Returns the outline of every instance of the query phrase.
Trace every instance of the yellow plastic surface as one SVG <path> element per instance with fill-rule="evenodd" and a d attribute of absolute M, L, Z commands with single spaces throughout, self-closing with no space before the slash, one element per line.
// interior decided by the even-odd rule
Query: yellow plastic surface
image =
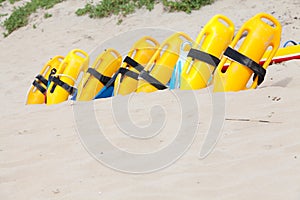
<path fill-rule="evenodd" d="M 231 42 L 233 38 L 234 34 L 234 25 L 232 21 L 225 16 L 221 15 L 216 15 L 207 23 L 199 34 L 192 48 L 197 49 L 212 55 L 220 59 L 223 53 L 228 46 Z M 188 57 L 183 67 L 181 78 L 180 88 L 184 90 L 191 89 L 200 89 L 205 87 L 208 85 L 215 67 L 208 64 L 199 60 Z"/>
<path fill-rule="evenodd" d="M 96 59 L 91 68 L 95 69 L 98 72 L 103 75 L 108 77 L 112 77 L 115 72 L 120 68 L 122 62 L 122 58 L 121 56 L 116 50 L 109 48 L 102 52 Z M 82 101 L 88 101 L 93 99 L 96 95 L 103 87 L 104 86 L 99 80 L 89 73 L 85 73 L 79 85 L 77 96 L 77 100 Z"/>
<path fill-rule="evenodd" d="M 241 28 L 230 45 L 233 49 L 236 46 L 245 33 L 247 34 L 239 48 L 237 50 L 244 55 L 248 57 L 258 63 L 262 58 L 268 48 L 270 47 L 273 49 L 269 51 L 269 55 L 266 55 L 267 60 L 262 66 L 265 70 L 268 67 L 278 48 L 280 43 L 281 31 L 281 26 L 279 22 L 272 16 L 268 14 L 263 13 L 259 13 L 247 21 Z M 251 69 L 234 61 L 230 61 L 228 58 L 224 57 L 221 61 L 216 70 L 214 78 L 214 92 L 231 91 L 237 91 L 247 89 L 247 84 L 253 73 Z M 257 87 L 257 81 L 258 77 L 257 76 L 250 87 L 252 89 Z M 229 62 L 229 67 L 225 70 L 221 70 L 226 62 Z M 270 22 L 274 25 L 267 24 L 266 21 Z"/>
<path fill-rule="evenodd" d="M 48 80 L 48 78 L 52 69 L 58 69 L 61 63 L 64 58 L 63 56 L 56 56 L 51 59 L 45 64 L 40 72 L 40 76 L 41 74 L 44 78 Z M 44 104 L 45 102 L 45 95 L 40 92 L 36 87 L 32 85 L 29 90 L 27 95 L 27 99 L 26 104 Z M 41 85 L 46 89 L 46 85 L 45 87 L 41 82 L 37 80 L 37 82 Z"/>
<path fill-rule="evenodd" d="M 58 77 L 62 81 L 66 83 L 71 86 L 74 86 L 75 82 L 80 74 L 86 71 L 88 67 L 89 59 L 89 55 L 85 52 L 79 49 L 75 49 L 71 51 L 70 51 L 61 64 L 58 69 L 56 74 L 54 76 Z M 70 94 L 67 91 L 61 87 L 57 85 L 52 93 L 51 92 L 52 88 L 54 84 L 55 83 L 51 82 L 47 91 L 47 98 L 46 102 L 48 105 L 60 103 L 67 100 Z"/>
<path fill-rule="evenodd" d="M 279 48 L 276 53 L 272 60 L 272 62 L 278 62 L 278 61 L 287 59 L 299 58 L 300 54 L 300 44 L 296 45 L 293 45 L 285 47 Z M 270 55 L 270 50 L 266 51 L 266 52 L 261 60 L 261 63 L 263 60 L 263 62 L 267 60 L 269 53 Z"/>
<path fill-rule="evenodd" d="M 172 75 L 173 70 L 179 57 L 179 55 L 182 43 L 186 41 L 192 41 L 190 37 L 184 33 L 180 32 L 176 33 L 175 33 L 165 40 L 154 54 L 153 56 L 145 67 L 145 71 L 149 72 L 150 75 L 162 83 L 166 85 L 170 80 Z M 139 79 L 138 82 L 137 92 L 152 92 L 157 91 L 157 88 L 156 88 L 146 81 L 142 79 Z"/>
<path fill-rule="evenodd" d="M 133 59 L 140 64 L 144 66 L 147 64 L 153 55 L 159 47 L 159 43 L 154 39 L 151 37 L 146 36 L 137 41 L 133 46 L 128 54 L 129 57 Z M 136 91 L 137 87 L 138 81 L 128 76 L 119 74 L 116 79 L 114 87 L 114 95 L 119 95 L 117 94 L 126 95 Z M 122 67 L 124 68 L 128 68 L 129 70 L 139 74 L 139 73 L 140 72 L 133 67 L 126 64 L 128 63 L 123 63 Z"/>

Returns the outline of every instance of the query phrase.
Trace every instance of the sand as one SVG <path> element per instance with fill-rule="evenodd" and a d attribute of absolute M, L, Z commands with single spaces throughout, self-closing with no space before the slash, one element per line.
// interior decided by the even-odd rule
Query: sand
<path fill-rule="evenodd" d="M 47 11 L 54 16 L 47 19 L 42 18 L 46 11 L 40 11 L 32 16 L 29 25 L 16 31 L 6 38 L 0 37 L 0 66 L 1 70 L 0 87 L 1 100 L 0 163 L 0 199 L 150 199 L 300 199 L 300 130 L 299 119 L 300 111 L 298 103 L 300 99 L 300 61 L 296 60 L 270 66 L 264 82 L 258 89 L 224 94 L 224 113 L 220 134 L 215 147 L 206 158 L 200 158 L 200 152 L 213 118 L 212 94 L 206 89 L 192 93 L 179 91 L 174 92 L 162 91 L 150 94 L 131 95 L 130 114 L 132 121 L 142 127 L 152 122 L 149 110 L 154 105 L 162 106 L 166 115 L 166 124 L 160 135 L 148 141 L 135 140 L 126 138 L 116 126 L 113 108 L 119 102 L 127 102 L 129 97 L 117 97 L 113 99 L 98 100 L 92 103 L 96 119 L 111 142 L 120 148 L 131 152 L 144 153 L 155 151 L 172 143 L 175 138 L 181 111 L 186 118 L 196 116 L 198 120 L 194 139 L 189 149 L 175 163 L 155 172 L 137 175 L 114 170 L 102 164 L 92 156 L 82 142 L 83 134 L 78 127 L 78 120 L 87 120 L 88 112 L 77 113 L 78 108 L 92 104 L 80 104 L 70 101 L 54 106 L 37 105 L 33 106 L 25 106 L 26 94 L 34 77 L 48 59 L 56 55 L 65 55 L 75 47 L 90 53 L 104 42 L 127 31 L 145 28 L 163 29 L 187 32 L 193 39 L 210 18 L 216 14 L 223 14 L 232 19 L 238 29 L 247 19 L 260 12 L 267 12 L 276 17 L 282 25 L 282 43 L 290 39 L 299 41 L 300 30 L 299 9 L 300 4 L 298 0 L 259 1 L 255 0 L 236 1 L 230 0 L 218 0 L 214 3 L 190 14 L 164 12 L 161 5 L 157 5 L 153 11 L 140 10 L 124 19 L 122 25 L 116 25 L 117 17 L 93 20 L 87 17 L 77 17 L 73 12 L 84 5 L 85 1 L 68 0 Z M 177 100 L 193 94 L 195 102 L 187 106 L 182 110 Z M 152 121 L 156 125 L 160 124 L 161 110 L 155 110 Z M 118 119 L 121 124 L 131 123 L 127 115 L 120 114 Z M 0 10 L 0 14 L 9 11 L 10 7 L 5 4 Z M 125 47 L 128 43 L 132 44 L 136 38 L 119 45 Z M 108 149 L 102 149 L 105 155 L 110 153 Z M 195 127 L 186 127 L 186 132 Z"/>

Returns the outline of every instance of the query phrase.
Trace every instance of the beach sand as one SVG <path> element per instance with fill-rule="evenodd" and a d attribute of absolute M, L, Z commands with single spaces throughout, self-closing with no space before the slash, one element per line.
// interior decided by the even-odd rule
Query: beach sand
<path fill-rule="evenodd" d="M 199 124 L 193 143 L 183 156 L 170 166 L 152 173 L 136 175 L 119 172 L 102 164 L 91 156 L 81 141 L 76 121 L 79 115 L 73 112 L 78 104 L 71 101 L 51 106 L 41 105 L 25 106 L 26 95 L 34 77 L 48 60 L 55 55 L 65 55 L 75 47 L 90 53 L 102 43 L 124 32 L 145 28 L 164 29 L 176 31 L 184 31 L 194 39 L 207 21 L 216 14 L 225 14 L 236 24 L 236 31 L 248 19 L 260 12 L 270 13 L 282 23 L 282 44 L 289 39 L 299 41 L 300 31 L 300 2 L 296 0 L 261 1 L 255 0 L 218 0 L 214 3 L 190 14 L 180 13 L 166 13 L 161 5 L 156 5 L 154 11 L 139 10 L 125 18 L 119 26 L 116 17 L 105 19 L 91 19 L 87 16 L 77 17 L 74 13 L 77 8 L 84 6 L 85 1 L 68 0 L 47 11 L 41 11 L 31 16 L 29 25 L 14 32 L 6 38 L 0 37 L 0 61 L 1 76 L 0 80 L 1 108 L 0 118 L 1 122 L 0 141 L 0 199 L 60 199 L 150 199 L 252 199 L 300 199 L 300 127 L 299 123 L 300 109 L 298 103 L 300 99 L 300 61 L 296 60 L 272 65 L 268 68 L 265 80 L 256 90 L 224 93 L 225 113 L 219 140 L 211 153 L 204 159 L 200 159 L 200 151 L 211 123 L 213 107 L 209 90 L 205 89 L 193 93 L 197 103 L 187 107 L 187 116 L 192 115 L 198 110 Z M 167 130 L 149 142 L 130 140 L 121 135 L 113 120 L 112 99 L 103 99 L 93 102 L 98 122 L 103 126 L 108 138 L 118 147 L 135 152 L 150 152 L 170 144 L 178 127 L 178 112 L 179 106 L 176 102 L 176 96 L 183 97 L 189 93 L 180 91 L 173 93 L 168 90 L 154 93 L 133 95 L 134 105 L 131 109 L 132 120 L 141 125 L 151 122 L 149 110 L 142 108 L 156 104 L 164 106 L 169 115 L 166 126 Z M 126 97 L 117 96 L 115 101 L 129 101 Z M 3 5 L 0 13 L 4 13 L 12 8 Z M 44 12 L 50 13 L 54 16 L 44 20 Z M 131 119 L 121 116 L 122 124 Z M 132 44 L 138 38 L 133 38 L 128 43 Z"/>

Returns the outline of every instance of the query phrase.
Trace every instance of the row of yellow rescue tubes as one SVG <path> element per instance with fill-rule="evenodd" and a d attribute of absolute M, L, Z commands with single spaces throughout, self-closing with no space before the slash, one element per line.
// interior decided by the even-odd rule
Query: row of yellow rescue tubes
<path fill-rule="evenodd" d="M 89 68 L 89 55 L 81 50 L 76 49 L 70 52 L 66 57 L 58 56 L 51 59 L 35 79 L 28 93 L 27 104 L 55 104 L 68 100 L 72 95 L 74 100 L 85 101 L 92 100 L 96 98 L 107 97 L 114 95 L 125 95 L 135 92 L 151 92 L 168 88 L 170 80 L 174 78 L 174 71 L 179 68 L 179 89 L 200 89 L 212 84 L 215 92 L 243 90 L 249 88 L 255 88 L 263 81 L 267 68 L 277 52 L 282 54 L 283 48 L 278 51 L 281 33 L 281 24 L 272 16 L 265 13 L 260 13 L 247 20 L 234 37 L 235 28 L 232 21 L 225 16 L 221 15 L 214 16 L 205 26 L 194 42 L 189 36 L 182 32 L 174 33 L 161 44 L 154 39 L 148 36 L 143 37 L 134 44 L 126 57 L 122 59 L 121 55 L 115 49 L 105 49 Z M 74 86 L 76 81 L 79 81 L 80 74 L 84 74 L 78 85 L 77 90 Z M 247 85 L 253 75 L 253 80 L 251 86 Z M 180 53 L 185 52 L 185 57 Z"/>

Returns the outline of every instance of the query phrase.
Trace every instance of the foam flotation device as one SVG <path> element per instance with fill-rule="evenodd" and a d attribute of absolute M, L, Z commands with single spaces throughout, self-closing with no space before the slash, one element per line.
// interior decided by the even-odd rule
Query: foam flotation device
<path fill-rule="evenodd" d="M 62 56 L 55 56 L 46 63 L 43 67 L 39 74 L 36 76 L 34 81 L 33 81 L 32 85 L 29 90 L 27 95 L 27 99 L 26 104 L 43 104 L 45 103 L 47 87 L 48 83 L 48 79 L 51 72 L 53 70 L 57 69 L 60 65 L 62 61 L 65 58 Z"/>
<path fill-rule="evenodd" d="M 259 13 L 244 23 L 232 42 L 226 50 L 223 57 L 216 70 L 214 78 L 214 92 L 231 91 L 237 91 L 249 88 L 255 88 L 263 82 L 266 70 L 279 47 L 281 32 L 281 24 L 272 16 L 265 13 Z M 262 59 L 268 48 L 272 48 L 269 52 L 263 65 L 259 65 L 260 60 Z M 254 79 L 251 86 L 247 87 L 247 85 L 252 75 Z M 242 41 L 238 49 L 234 49 L 237 45 L 239 41 Z M 228 67 L 224 68 L 224 63 L 229 63 Z"/>
<path fill-rule="evenodd" d="M 136 92 L 153 92 L 159 90 L 167 89 L 166 85 L 170 80 L 175 66 L 178 60 L 181 46 L 183 42 L 188 41 L 192 41 L 190 37 L 184 33 L 179 32 L 172 35 L 164 41 L 154 54 L 153 56 L 145 67 L 140 73 L 138 82 L 138 86 Z"/>
<path fill-rule="evenodd" d="M 120 72 L 116 78 L 114 85 L 114 95 L 120 94 L 122 95 L 126 95 L 136 91 L 138 82 L 137 78 L 141 70 L 143 70 L 143 66 L 147 64 L 151 58 L 158 48 L 159 44 L 156 40 L 151 37 L 147 36 L 145 36 L 136 42 L 133 46 L 124 60 L 122 67 L 123 70 L 121 71 Z"/>
<path fill-rule="evenodd" d="M 50 105 L 51 104 L 55 104 L 60 103 L 67 100 L 70 95 L 73 95 L 76 90 L 75 86 L 73 87 L 79 75 L 87 70 L 88 67 L 89 57 L 87 53 L 79 49 L 75 49 L 68 53 L 68 54 L 64 59 L 57 70 L 53 72 L 50 76 L 48 86 L 46 103 Z"/>
<path fill-rule="evenodd" d="M 199 34 L 193 46 L 188 55 L 188 57 L 184 65 L 182 70 L 180 88 L 184 90 L 189 89 L 199 89 L 203 88 L 207 86 L 215 69 L 218 65 L 220 61 L 222 55 L 225 50 L 231 42 L 233 38 L 234 34 L 234 25 L 232 21 L 225 16 L 221 15 L 215 15 L 204 27 Z"/>
<path fill-rule="evenodd" d="M 77 95 L 76 99 L 80 101 L 88 101 L 93 99 L 96 95 L 108 82 L 111 78 L 117 71 L 120 67 L 122 62 L 122 58 L 120 54 L 115 50 L 111 48 L 109 48 L 102 52 L 96 59 L 93 64 L 87 71 L 84 75 L 83 78 L 79 84 Z"/>

